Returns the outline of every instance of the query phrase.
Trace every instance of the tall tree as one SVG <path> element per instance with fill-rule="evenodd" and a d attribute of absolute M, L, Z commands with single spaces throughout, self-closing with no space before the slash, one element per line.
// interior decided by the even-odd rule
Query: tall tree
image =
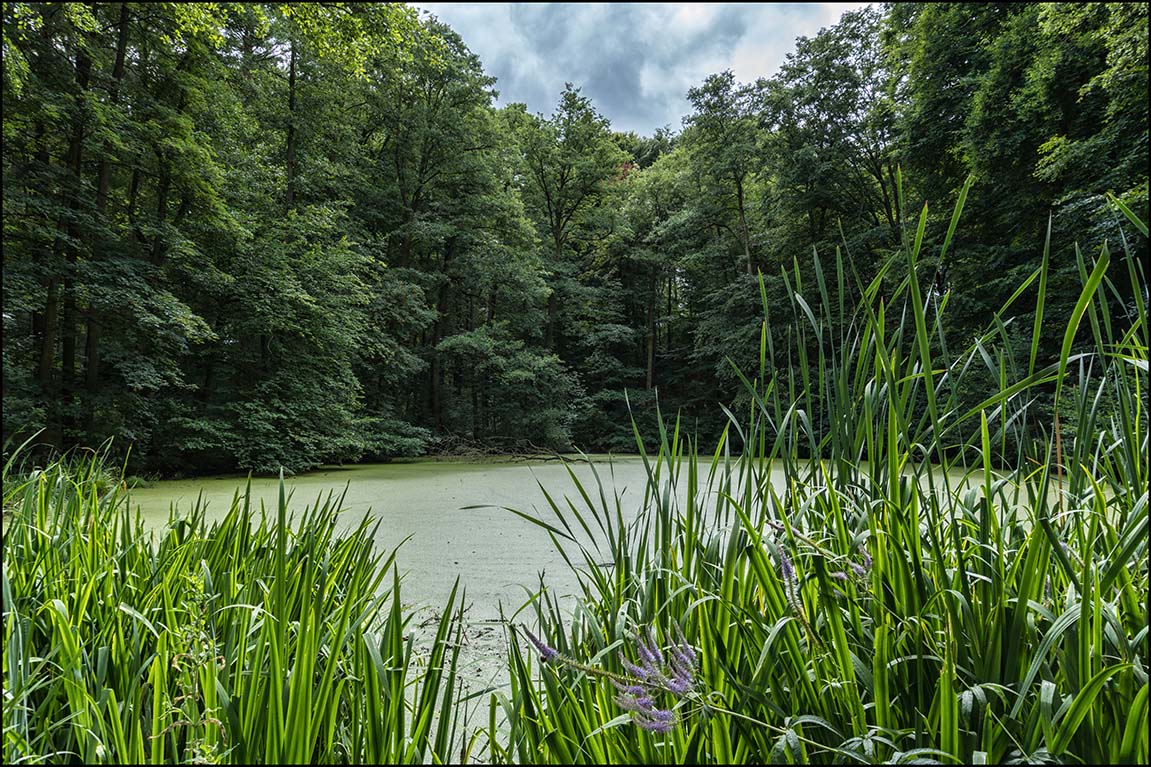
<path fill-rule="evenodd" d="M 549 296 L 545 343 L 550 348 L 562 350 L 564 346 L 559 327 L 565 303 L 573 300 L 578 292 L 577 265 L 571 254 L 571 236 L 602 200 L 610 181 L 618 177 L 627 156 L 614 143 L 608 122 L 575 87 L 568 83 L 550 120 L 530 115 L 522 105 L 509 106 L 507 115 L 522 152 L 526 178 L 523 188 L 528 209 L 537 217 L 541 234 L 550 246 L 549 263 Z"/>
<path fill-rule="evenodd" d="M 758 144 L 759 133 L 756 124 L 751 88 L 737 83 L 732 72 L 728 70 L 721 74 L 709 76 L 702 85 L 689 90 L 687 95 L 694 112 L 683 119 L 687 129 L 684 136 L 684 145 L 696 153 L 698 166 L 709 190 L 723 208 L 730 210 L 734 221 L 734 231 L 740 247 L 747 275 L 753 274 L 756 267 L 749 216 L 751 188 L 754 174 L 760 163 Z M 730 226 L 717 220 L 719 226 Z"/>

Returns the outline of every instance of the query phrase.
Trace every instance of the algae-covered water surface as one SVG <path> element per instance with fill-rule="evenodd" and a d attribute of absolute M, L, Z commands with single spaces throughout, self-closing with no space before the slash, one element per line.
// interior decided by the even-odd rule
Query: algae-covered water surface
<path fill-rule="evenodd" d="M 614 510 L 617 496 L 625 523 L 632 521 L 643 504 L 647 474 L 641 457 L 592 455 L 589 461 L 488 459 L 484 461 L 430 460 L 324 468 L 285 479 L 290 511 L 298 511 L 328 496 L 343 494 L 343 515 L 350 527 L 367 514 L 380 521 L 376 545 L 387 552 L 399 546 L 396 561 L 403 579 L 404 602 L 414 605 L 442 606 L 458 575 L 467 595 L 472 622 L 498 619 L 501 603 L 507 615 L 515 611 L 543 581 L 562 595 L 575 592 L 577 580 L 544 531 L 508 510 L 512 508 L 559 526 L 544 491 L 566 512 L 569 503 L 586 512 L 585 503 L 569 474 L 571 470 L 596 504 L 606 502 Z M 149 528 L 160 529 L 167 523 L 171 506 L 185 514 L 202 495 L 209 523 L 229 510 L 234 494 L 244 492 L 246 477 L 232 475 L 160 482 L 131 491 L 130 502 L 140 510 Z M 274 515 L 280 487 L 277 478 L 251 478 L 253 517 L 258 519 L 261 506 Z M 682 481 L 676 494 L 682 503 L 686 492 Z M 962 472 L 953 471 L 955 481 L 964 482 Z M 709 500 L 699 496 L 698 500 L 705 509 Z"/>
<path fill-rule="evenodd" d="M 528 598 L 524 588 L 537 589 L 541 572 L 551 588 L 573 590 L 576 581 L 542 529 L 509 512 L 504 506 L 555 521 L 540 485 L 563 507 L 563 494 L 582 504 L 565 466 L 559 461 L 491 461 L 479 462 L 422 460 L 410 462 L 326 468 L 285 479 L 290 509 L 297 511 L 327 495 L 344 493 L 343 514 L 350 526 L 367 513 L 380 520 L 376 544 L 384 550 L 400 547 L 396 560 L 403 578 L 404 602 L 437 606 L 445 601 L 458 575 L 473 607 L 469 614 L 472 621 L 498 618 L 500 602 L 510 615 Z M 153 530 L 165 525 L 172 505 L 178 513 L 187 512 L 202 494 L 209 521 L 226 513 L 236 492 L 243 493 L 247 479 L 235 475 L 160 482 L 132 491 L 130 499 Z M 594 467 L 583 461 L 567 464 L 586 487 L 595 488 L 597 473 L 611 504 L 613 491 L 620 496 L 625 519 L 631 519 L 642 504 L 646 474 L 641 458 L 593 456 Z M 252 510 L 257 519 L 261 505 L 274 515 L 278 496 L 278 478 L 252 478 Z"/>

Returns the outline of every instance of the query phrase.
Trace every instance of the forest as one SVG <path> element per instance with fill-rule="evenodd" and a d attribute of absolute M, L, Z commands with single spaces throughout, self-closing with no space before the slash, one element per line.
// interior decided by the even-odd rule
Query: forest
<path fill-rule="evenodd" d="M 3 3 L 3 454 L 2 458 L 3 764 L 1149 764 L 1149 642 L 1148 3 L 897 3 L 864 7 L 794 44 L 773 74 L 745 83 L 725 69 L 687 87 L 683 121 L 643 135 L 616 129 L 578 81 L 557 91 L 549 115 L 507 98 L 462 37 L 425 10 L 382 3 Z"/>
<path fill-rule="evenodd" d="M 800 38 L 775 75 L 744 84 L 729 71 L 712 74 L 687 92 L 691 113 L 649 137 L 616 131 L 576 83 L 556 94 L 552 114 L 533 114 L 522 104 L 494 105 L 499 86 L 453 29 L 402 4 L 101 3 L 5 3 L 3 14 L 3 428 L 5 439 L 38 438 L 54 450 L 113 441 L 134 470 L 168 476 L 230 470 L 299 472 L 321 464 L 454 451 L 635 451 L 631 420 L 648 436 L 676 413 L 706 444 L 747 397 L 740 380 L 759 365 L 762 280 L 768 307 L 786 307 L 791 290 L 823 280 L 851 294 L 827 267 L 839 255 L 866 284 L 928 208 L 922 288 L 929 303 L 948 300 L 947 331 L 966 338 L 984 325 L 1051 248 L 1043 331 L 1033 365 L 1059 358 L 1062 328 L 1078 297 L 1083 254 L 1124 237 L 1109 192 L 1146 220 L 1148 187 L 1147 3 L 905 3 L 853 10 L 812 38 Z M 964 223 L 944 259 L 937 248 L 957 197 L 971 178 Z M 1014 304 L 1008 333 L 1025 347 L 1037 317 L 1025 296 Z M 1110 322 L 1131 325 L 1133 285 L 1120 282 Z M 962 400 L 972 405 L 997 390 L 999 380 L 969 380 Z M 792 316 L 767 326 L 776 348 L 793 348 Z M 819 374 L 794 362 L 796 381 Z M 1144 258 L 1146 240 L 1128 243 Z"/>

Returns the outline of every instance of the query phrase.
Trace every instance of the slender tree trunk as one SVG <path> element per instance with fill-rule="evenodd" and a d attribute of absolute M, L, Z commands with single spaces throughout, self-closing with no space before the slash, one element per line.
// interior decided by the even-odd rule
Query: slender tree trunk
<path fill-rule="evenodd" d="M 437 433 L 443 433 L 445 429 L 443 413 L 443 390 L 444 376 L 440 353 L 436 348 L 444 336 L 448 304 L 449 285 L 445 276 L 445 281 L 438 287 L 437 311 L 431 343 L 432 351 L 430 373 L 431 406 L 433 422 Z M 456 241 L 454 237 L 450 237 L 447 242 L 440 272 L 446 275 L 448 266 L 454 255 Z"/>
<path fill-rule="evenodd" d="M 648 325 L 646 358 L 646 373 L 645 388 L 649 390 L 653 387 L 655 349 L 656 343 L 656 275 L 653 270 L 649 283 L 648 318 Z"/>
<path fill-rule="evenodd" d="M 157 189 L 156 224 L 156 232 L 153 238 L 151 248 L 151 258 L 154 264 L 161 263 L 163 237 L 162 226 L 166 221 L 167 217 L 171 184 L 171 171 L 170 164 L 165 154 L 158 151 L 157 155 L 159 160 L 159 177 Z"/>
<path fill-rule="evenodd" d="M 44 312 L 32 312 L 32 331 L 40 345 L 36 368 L 36 378 L 40 386 L 40 392 L 47 396 L 52 374 L 52 358 L 55 353 L 55 295 L 56 291 L 55 279 L 49 277 L 45 295 Z M 39 121 L 36 125 L 36 161 L 41 170 L 48 167 L 48 147 L 44 123 Z"/>
<path fill-rule="evenodd" d="M 144 239 L 143 235 L 139 227 L 137 215 L 137 208 L 141 183 L 141 172 L 139 168 L 134 168 L 130 180 L 126 215 L 132 237 L 138 243 L 143 243 Z"/>
<path fill-rule="evenodd" d="M 143 180 L 143 172 L 141 167 L 144 161 L 142 157 L 137 157 L 133 167 L 129 188 L 126 216 L 132 238 L 142 249 L 146 242 L 146 238 L 141 230 L 138 215 L 141 188 Z M 147 92 L 150 86 L 148 75 L 149 48 L 143 44 L 146 38 L 140 40 L 138 70 L 142 90 Z"/>
<path fill-rule="evenodd" d="M 443 433 L 444 429 L 443 408 L 443 373 L 440 353 L 436 348 L 442 335 L 442 318 L 437 318 L 432 341 L 432 354 L 430 370 L 432 420 L 437 433 Z M 438 309 L 444 307 L 446 288 L 440 287 L 440 298 L 437 303 Z"/>
<path fill-rule="evenodd" d="M 479 374 L 473 374 L 473 384 L 471 388 L 472 422 L 472 435 L 474 440 L 479 441 L 482 433 L 480 422 L 481 417 L 479 400 Z"/>
<path fill-rule="evenodd" d="M 874 174 L 880 188 L 882 205 L 885 218 L 888 225 L 893 231 L 896 227 L 895 214 L 893 209 L 892 196 L 889 192 L 882 163 L 876 162 Z"/>
<path fill-rule="evenodd" d="M 740 225 L 740 232 L 746 263 L 747 274 L 753 274 L 753 270 L 752 257 L 750 247 L 750 236 L 745 213 L 744 191 L 742 178 L 736 177 L 735 181 L 736 185 L 738 209 Z"/>
<path fill-rule="evenodd" d="M 45 398 L 52 398 L 54 394 L 52 382 L 52 375 L 55 357 L 56 335 L 58 324 L 59 305 L 58 300 L 58 280 L 54 277 L 48 281 L 45 305 L 42 322 L 42 332 L 37 377 L 40 384 L 41 391 Z"/>
<path fill-rule="evenodd" d="M 251 28 L 245 28 L 241 37 L 241 56 L 240 69 L 241 75 L 245 82 L 250 82 L 252 74 L 252 61 L 255 51 L 256 37 Z"/>
<path fill-rule="evenodd" d="M 76 220 L 81 192 L 83 145 L 87 116 L 84 101 L 90 78 L 91 60 L 82 49 L 76 56 L 76 80 L 78 88 L 72 130 L 69 142 L 68 165 L 70 176 L 67 182 L 71 187 L 67 192 L 68 206 L 71 210 L 67 226 L 69 242 L 66 246 L 67 260 L 63 280 L 63 290 L 61 314 L 61 379 L 60 396 L 62 436 L 67 439 L 74 426 L 73 402 L 74 398 L 76 363 L 76 339 L 77 319 L 75 282 L 78 260 L 79 227 Z"/>
<path fill-rule="evenodd" d="M 215 360 L 210 358 L 206 363 L 206 367 L 203 381 L 197 398 L 203 403 L 209 403 L 214 389 L 216 376 L 216 367 Z"/>
<path fill-rule="evenodd" d="M 39 348 L 36 369 L 36 377 L 45 414 L 45 441 L 58 446 L 59 440 L 55 433 L 58 422 L 58 402 L 55 396 L 53 376 L 56 348 L 56 335 L 58 324 L 58 278 L 50 271 L 45 289 L 44 313 L 34 316 L 34 324 L 38 329 L 37 337 Z M 36 148 L 36 164 L 41 172 L 47 171 L 50 165 L 50 155 L 47 128 L 41 120 L 35 124 Z M 53 247 L 52 269 L 54 270 L 59 257 L 61 242 L 58 234 Z M 45 44 L 51 46 L 51 33 L 45 24 L 40 31 Z"/>
<path fill-rule="evenodd" d="M 117 42 L 111 82 L 109 88 L 109 103 L 114 108 L 120 103 L 120 89 L 124 74 L 128 32 L 129 11 L 127 2 L 122 2 L 120 8 Z M 102 214 L 106 212 L 111 178 L 111 164 L 108 159 L 112 153 L 112 146 L 110 140 L 104 140 L 97 173 L 98 179 L 97 186 L 96 205 L 98 212 Z"/>
<path fill-rule="evenodd" d="M 547 317 L 545 329 L 545 347 L 558 354 L 556 346 L 556 325 L 559 306 L 558 290 L 554 287 L 549 295 L 547 307 Z M 563 249 L 563 241 L 555 240 L 555 261 L 557 265 L 561 262 Z"/>
<path fill-rule="evenodd" d="M 289 93 L 287 138 L 286 145 L 286 175 L 287 179 L 286 198 L 286 205 L 288 210 L 295 209 L 297 136 L 296 127 L 296 97 L 297 69 L 297 51 L 294 42 L 290 42 L 289 67 Z"/>
<path fill-rule="evenodd" d="M 101 326 L 95 308 L 88 308 L 85 358 L 85 388 L 89 395 L 94 394 L 99 387 L 100 362 L 99 351 Z M 121 2 L 116 49 L 109 96 L 110 103 L 114 108 L 119 104 L 121 83 L 124 73 L 128 33 L 129 10 L 127 2 Z M 96 207 L 99 216 L 103 217 L 106 213 L 111 182 L 111 164 L 108 160 L 112 152 L 111 141 L 104 140 L 97 173 L 98 180 L 97 184 Z M 86 415 L 85 430 L 90 433 L 93 427 L 94 408 L 89 407 Z M 91 257 L 100 258 L 99 249 L 95 249 Z"/>
<path fill-rule="evenodd" d="M 46 288 L 44 311 L 33 314 L 33 324 L 39 345 L 39 350 L 36 374 L 42 397 L 49 410 L 53 407 L 54 395 L 52 388 L 52 371 L 54 362 L 58 313 L 58 284 L 55 276 L 50 276 Z M 40 169 L 47 169 L 50 160 L 44 123 L 37 123 L 36 128 L 37 146 L 36 159 Z"/>

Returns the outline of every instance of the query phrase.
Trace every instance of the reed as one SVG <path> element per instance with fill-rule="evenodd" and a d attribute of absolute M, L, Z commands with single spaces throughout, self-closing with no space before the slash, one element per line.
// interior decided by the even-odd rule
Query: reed
<path fill-rule="evenodd" d="M 539 638 L 522 627 L 510 631 L 511 689 L 491 697 L 487 735 L 492 761 L 525 763 L 1002 762 L 1146 763 L 1148 759 L 1148 479 L 1146 274 L 1129 252 L 1115 260 L 1106 247 L 1092 260 L 1077 251 L 1083 290 L 1065 327 L 1060 357 L 1046 364 L 1037 356 L 1051 251 L 980 336 L 965 344 L 945 333 L 947 296 L 925 297 L 925 209 L 900 252 L 865 283 L 839 252 L 829 282 L 817 262 L 815 284 L 802 284 L 798 265 L 784 275 L 793 288 L 790 308 L 765 307 L 758 378 L 745 382 L 748 404 L 709 454 L 676 426 L 663 430 L 653 451 L 636 438 L 649 475 L 642 512 L 626 525 L 619 500 L 598 480 L 585 486 L 572 474 L 573 493 L 549 496 L 549 516 L 516 512 L 544 528 L 582 581 L 574 612 L 543 587 L 531 600 Z M 630 676 L 652 632 L 663 653 L 677 652 L 679 631 L 697 660 L 690 692 L 651 700 L 673 712 L 674 728 L 651 728 L 613 678 Z M 1018 329 L 1011 305 L 1030 290 L 1038 306 L 1031 328 Z M 790 323 L 793 344 L 775 348 L 768 323 Z M 948 250 L 968 191 L 965 186 L 941 246 Z M 999 383 L 985 400 L 969 400 L 979 380 Z M 1125 298 L 1109 277 L 1118 269 L 1135 291 Z M 1118 202 L 1117 209 L 1146 238 L 1146 226 Z"/>
<path fill-rule="evenodd" d="M 429 653 L 417 661 L 394 565 L 394 552 L 376 552 L 370 520 L 348 523 L 337 515 L 342 498 L 328 496 L 290 517 L 282 479 L 279 502 L 269 515 L 251 508 L 249 494 L 237 495 L 223 520 L 207 525 L 200 502 L 153 538 L 130 508 L 123 485 L 95 481 L 108 472 L 104 454 L 77 452 L 32 473 L 17 472 L 18 450 L 4 468 L 4 508 L 13 510 L 3 540 L 4 660 L 4 763 L 406 763 L 445 762 L 460 735 L 455 717 L 457 647 L 451 635 L 461 630 L 462 599 L 452 592 Z"/>

